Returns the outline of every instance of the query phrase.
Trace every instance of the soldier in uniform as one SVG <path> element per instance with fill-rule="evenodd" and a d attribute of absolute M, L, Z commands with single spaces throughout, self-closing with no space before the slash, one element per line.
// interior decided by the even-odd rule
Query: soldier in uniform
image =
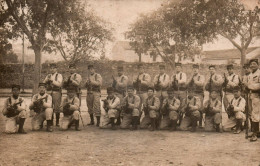
<path fill-rule="evenodd" d="M 20 86 L 18 85 L 12 85 L 12 96 L 11 96 L 7 99 L 6 100 L 4 104 L 3 115 L 6 116 L 5 132 L 8 133 L 16 133 L 17 131 L 17 124 L 19 125 L 18 132 L 20 134 L 26 134 L 26 133 L 23 128 L 26 117 L 26 105 L 23 98 L 19 96 L 20 92 Z"/>
<path fill-rule="evenodd" d="M 67 87 L 67 97 L 62 100 L 62 103 L 60 107 L 61 107 L 61 111 L 63 112 L 64 116 L 62 120 L 61 127 L 62 130 L 66 130 L 71 127 L 71 126 L 75 121 L 75 129 L 76 131 L 80 131 L 79 126 L 79 121 L 80 113 L 79 109 L 80 107 L 80 103 L 79 99 L 76 95 L 76 92 L 77 90 L 75 86 L 69 86 L 71 87 Z"/>
<path fill-rule="evenodd" d="M 207 91 L 210 93 L 214 90 L 216 93 L 217 91 L 217 97 L 220 101 L 222 97 L 222 86 L 224 81 L 221 75 L 217 74 L 216 73 L 216 67 L 214 65 L 210 65 L 209 68 L 210 73 L 210 77 L 207 79 L 205 89 Z"/>
<path fill-rule="evenodd" d="M 53 110 L 55 114 L 56 118 L 56 126 L 59 126 L 60 110 L 59 108 L 61 103 L 62 93 L 61 89 L 62 85 L 63 79 L 62 75 L 57 72 L 57 65 L 55 64 L 50 64 L 50 68 L 51 74 L 48 74 L 43 82 L 47 85 L 47 91 L 51 91 L 51 93 L 50 93 L 52 97 Z M 52 118 L 52 126 L 53 124 L 53 116 Z"/>
<path fill-rule="evenodd" d="M 144 108 L 145 116 L 142 120 L 141 125 L 140 123 L 140 128 L 148 128 L 148 127 L 151 123 L 151 127 L 150 130 L 153 131 L 155 130 L 156 126 L 156 121 L 158 121 L 159 116 L 160 102 L 159 98 L 154 96 L 154 89 L 151 87 L 149 87 L 148 90 L 148 97 L 144 102 Z"/>
<path fill-rule="evenodd" d="M 159 67 L 160 73 L 155 76 L 153 81 L 154 85 L 154 89 L 156 90 L 156 97 L 160 99 L 162 103 L 163 99 L 167 98 L 168 94 L 167 95 L 167 90 L 169 86 L 170 80 L 169 75 L 165 73 L 165 65 L 159 65 Z"/>
<path fill-rule="evenodd" d="M 170 130 L 175 131 L 177 127 L 177 122 L 179 118 L 179 114 L 178 110 L 180 106 L 180 100 L 175 97 L 174 94 L 174 90 L 171 88 L 170 87 L 167 91 L 168 95 L 168 98 L 164 99 L 163 102 L 161 110 L 162 116 L 161 122 L 160 125 L 160 129 L 166 129 L 171 126 Z"/>
<path fill-rule="evenodd" d="M 241 95 L 241 87 L 237 86 L 233 88 L 234 98 L 232 99 L 231 100 L 226 110 L 229 118 L 225 124 L 223 124 L 223 130 L 226 131 L 230 129 L 235 125 L 236 127 L 236 131 L 235 129 L 234 134 L 239 134 L 243 128 L 242 124 L 246 119 L 244 112 L 245 112 L 246 101 L 245 100 Z"/>
<path fill-rule="evenodd" d="M 224 72 L 224 82 L 223 87 L 225 94 L 223 102 L 224 104 L 225 109 L 227 109 L 228 105 L 234 97 L 233 91 L 234 87 L 239 86 L 240 82 L 240 79 L 238 75 L 234 73 L 233 65 L 231 64 L 227 65 L 227 67 L 228 75 L 226 76 Z"/>
<path fill-rule="evenodd" d="M 123 74 L 124 69 L 123 66 L 118 66 L 118 75 L 115 79 L 113 76 L 113 80 L 112 87 L 113 87 L 115 91 L 115 95 L 120 99 L 120 103 L 122 104 L 123 100 L 124 97 L 127 89 L 128 77 Z M 121 123 L 121 110 L 122 112 L 121 108 L 117 111 L 119 111 L 119 115 L 117 119 L 116 125 L 120 125 Z"/>
<path fill-rule="evenodd" d="M 250 98 L 252 106 L 251 107 L 252 111 L 251 116 L 252 122 L 251 124 L 253 133 L 251 138 L 250 141 L 255 142 L 253 141 L 257 141 L 257 134 L 259 131 L 260 113 L 260 91 L 260 75 L 259 64 L 258 59 L 251 59 L 249 63 L 252 72 L 251 72 L 248 77 L 248 82 L 247 87 L 249 91 L 250 95 Z"/>
<path fill-rule="evenodd" d="M 220 132 L 220 124 L 222 120 L 221 112 L 222 110 L 222 104 L 220 100 L 218 98 L 219 92 L 215 90 L 212 90 L 210 94 L 210 98 L 204 103 L 205 121 L 205 131 L 214 131 L 214 129 L 218 132 Z"/>
<path fill-rule="evenodd" d="M 52 104 L 52 97 L 48 94 L 46 92 L 46 84 L 44 83 L 39 83 L 39 84 L 38 88 L 39 92 L 33 96 L 32 101 L 29 108 L 30 108 L 31 112 L 32 120 L 32 130 L 39 130 L 43 128 L 43 123 L 46 119 L 47 123 L 47 129 L 45 129 L 49 132 L 51 132 L 53 131 L 52 126 L 52 117 L 53 113 Z"/>
<path fill-rule="evenodd" d="M 202 127 L 203 112 L 202 107 L 203 107 L 204 95 L 204 89 L 203 91 L 205 81 L 205 77 L 199 73 L 199 66 L 198 64 L 194 64 L 193 67 L 193 71 L 194 73 L 191 79 L 188 83 L 188 89 L 190 89 L 193 93 L 195 96 L 199 98 L 201 102 L 201 106 L 199 110 L 200 112 L 199 126 Z"/>
<path fill-rule="evenodd" d="M 127 92 L 128 92 L 126 97 L 124 97 L 122 105 L 122 110 L 121 114 L 123 117 L 123 119 L 120 127 L 122 128 L 120 129 L 128 129 L 132 123 L 132 130 L 137 130 L 138 123 L 140 112 L 139 110 L 140 108 L 141 101 L 139 96 L 134 94 L 134 90 L 133 86 L 128 86 Z"/>
<path fill-rule="evenodd" d="M 81 75 L 76 73 L 76 66 L 75 64 L 71 64 L 70 63 L 69 68 L 70 75 L 66 81 L 64 81 L 64 88 L 67 89 L 69 87 L 74 86 L 76 91 L 77 96 L 80 102 L 81 102 L 81 91 L 80 86 L 82 79 Z"/>
<path fill-rule="evenodd" d="M 100 106 L 101 88 L 102 84 L 102 78 L 100 74 L 96 73 L 93 65 L 89 65 L 88 68 L 88 69 L 90 72 L 90 74 L 86 82 L 87 92 L 87 96 L 86 100 L 87 102 L 88 112 L 90 116 L 91 122 L 87 125 L 94 125 L 94 114 L 96 117 L 97 121 L 96 126 L 99 127 L 100 121 L 100 117 L 101 113 Z"/>
<path fill-rule="evenodd" d="M 193 132 L 195 132 L 196 131 L 197 123 L 198 122 L 200 118 L 200 114 L 199 110 L 201 106 L 201 102 L 199 97 L 195 96 L 192 92 L 193 91 L 190 91 L 188 97 L 184 99 L 183 104 L 182 106 L 181 104 L 181 110 L 185 115 L 185 116 L 181 122 L 180 127 L 181 130 L 188 130 L 189 125 L 190 126 L 192 127 L 190 131 Z"/>
<path fill-rule="evenodd" d="M 115 95 L 114 88 L 112 87 L 108 87 L 107 90 L 107 94 L 108 94 L 107 98 L 103 101 L 104 103 L 103 107 L 105 110 L 106 114 L 103 118 L 102 126 L 99 128 L 107 128 L 111 123 L 112 130 L 114 130 L 116 129 L 115 124 L 115 119 L 117 119 L 119 115 L 119 110 L 118 112 L 120 105 L 120 98 Z"/>

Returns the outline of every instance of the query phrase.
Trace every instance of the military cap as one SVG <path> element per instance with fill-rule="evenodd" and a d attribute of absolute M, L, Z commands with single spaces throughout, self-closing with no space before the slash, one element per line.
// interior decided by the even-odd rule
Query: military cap
<path fill-rule="evenodd" d="M 57 65 L 55 63 L 51 63 L 49 66 L 52 68 L 57 68 Z"/>
<path fill-rule="evenodd" d="M 245 68 L 249 68 L 249 64 L 247 63 L 243 65 L 244 70 Z"/>
<path fill-rule="evenodd" d="M 134 86 L 132 85 L 128 85 L 128 87 L 126 88 L 134 90 Z"/>
<path fill-rule="evenodd" d="M 180 66 L 181 68 L 182 64 L 180 63 L 175 63 L 175 66 Z"/>
<path fill-rule="evenodd" d="M 20 90 L 21 86 L 20 88 L 20 85 L 17 84 L 13 84 L 12 87 L 12 89 L 16 88 Z"/>
<path fill-rule="evenodd" d="M 216 66 L 214 65 L 209 65 L 209 68 L 214 67 L 212 68 L 216 68 Z"/>
<path fill-rule="evenodd" d="M 199 68 L 199 65 L 197 64 L 193 64 L 193 68 Z"/>
<path fill-rule="evenodd" d="M 252 62 L 256 62 L 258 65 L 258 59 L 251 59 L 249 62 L 250 65 Z"/>
<path fill-rule="evenodd" d="M 91 63 L 89 66 L 88 64 L 88 69 L 94 68 L 94 67 Z"/>
<path fill-rule="evenodd" d="M 233 64 L 228 64 L 227 67 L 227 69 L 233 69 Z"/>
<path fill-rule="evenodd" d="M 233 89 L 233 92 L 241 91 L 241 87 L 237 86 L 236 85 Z"/>
<path fill-rule="evenodd" d="M 112 87 L 108 87 L 107 89 L 107 93 L 109 93 L 114 92 L 114 88 Z"/>
<path fill-rule="evenodd" d="M 160 69 L 165 69 L 165 65 L 161 64 L 159 66 Z"/>
<path fill-rule="evenodd" d="M 69 66 L 69 68 L 76 68 L 76 64 L 74 63 L 70 63 Z"/>
<path fill-rule="evenodd" d="M 42 82 L 41 81 L 38 85 L 38 87 L 42 86 L 46 87 L 46 84 Z"/>
<path fill-rule="evenodd" d="M 150 86 L 147 88 L 147 91 L 150 90 L 154 91 L 154 87 Z"/>
<path fill-rule="evenodd" d="M 122 71 L 123 71 L 124 67 L 123 69 L 123 66 L 119 66 L 118 65 L 117 70 Z"/>
<path fill-rule="evenodd" d="M 67 92 L 76 92 L 76 87 L 74 86 L 70 86 L 66 88 L 67 90 Z"/>
<path fill-rule="evenodd" d="M 173 93 L 174 93 L 174 89 L 172 88 L 168 88 L 167 91 L 168 94 Z"/>

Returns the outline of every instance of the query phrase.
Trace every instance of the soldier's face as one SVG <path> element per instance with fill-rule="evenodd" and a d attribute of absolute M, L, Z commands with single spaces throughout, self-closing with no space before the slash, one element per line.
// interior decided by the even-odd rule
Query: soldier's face
<path fill-rule="evenodd" d="M 139 67 L 139 73 L 144 73 L 144 68 L 143 67 Z"/>
<path fill-rule="evenodd" d="M 118 76 L 120 76 L 124 73 L 123 72 L 122 70 L 118 70 Z"/>
<path fill-rule="evenodd" d="M 240 91 L 235 91 L 234 94 L 235 99 L 236 98 L 240 97 L 241 93 Z"/>
<path fill-rule="evenodd" d="M 51 73 L 56 73 L 57 72 L 57 68 L 53 67 L 50 68 Z"/>
<path fill-rule="evenodd" d="M 198 74 L 199 70 L 198 68 L 193 68 L 194 74 Z"/>
<path fill-rule="evenodd" d="M 44 94 L 46 89 L 45 90 L 45 86 L 39 86 L 39 88 L 38 89 L 40 94 Z"/>
<path fill-rule="evenodd" d="M 75 92 L 73 91 L 68 91 L 67 94 L 69 97 L 69 98 L 73 98 L 75 94 Z"/>
<path fill-rule="evenodd" d="M 214 67 L 210 67 L 209 70 L 211 75 L 215 74 L 215 68 Z"/>
<path fill-rule="evenodd" d="M 251 69 L 250 68 L 246 68 L 244 69 L 246 74 L 251 73 Z"/>
<path fill-rule="evenodd" d="M 253 71 L 257 70 L 259 66 L 258 65 L 256 62 L 251 62 L 250 65 L 250 69 Z"/>
<path fill-rule="evenodd" d="M 211 97 L 212 99 L 216 99 L 217 98 L 217 94 L 214 90 L 212 93 L 211 91 Z"/>
<path fill-rule="evenodd" d="M 133 96 L 134 92 L 134 90 L 132 89 L 128 89 L 127 91 L 129 96 Z"/>
<path fill-rule="evenodd" d="M 95 72 L 94 68 L 91 68 L 89 69 L 91 74 L 94 74 Z"/>
<path fill-rule="evenodd" d="M 229 74 L 233 74 L 233 68 L 228 68 L 227 70 Z"/>
<path fill-rule="evenodd" d="M 181 70 L 181 66 L 176 66 L 176 72 L 180 72 Z"/>
<path fill-rule="evenodd" d="M 73 68 L 69 68 L 70 73 L 72 74 L 76 72 L 76 69 L 72 67 Z"/>
<path fill-rule="evenodd" d="M 108 95 L 109 98 L 113 97 L 114 93 L 115 92 L 108 92 L 107 91 Z"/>
<path fill-rule="evenodd" d="M 153 96 L 154 92 L 153 90 L 148 90 L 148 95 L 149 97 Z"/>
<path fill-rule="evenodd" d="M 173 98 L 174 97 L 174 93 L 170 92 L 171 93 L 168 93 L 169 98 Z"/>
<path fill-rule="evenodd" d="M 13 88 L 12 91 L 13 96 L 18 96 L 20 93 L 20 89 L 18 88 Z"/>
<path fill-rule="evenodd" d="M 165 73 L 165 69 L 163 68 L 158 69 L 160 70 L 160 74 L 161 74 Z"/>

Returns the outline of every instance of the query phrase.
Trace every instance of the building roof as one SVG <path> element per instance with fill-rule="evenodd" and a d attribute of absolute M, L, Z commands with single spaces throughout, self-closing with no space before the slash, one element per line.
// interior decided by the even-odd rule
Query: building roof
<path fill-rule="evenodd" d="M 220 50 L 206 51 L 203 52 L 204 56 L 203 60 L 211 59 L 212 60 L 229 59 L 240 59 L 240 57 L 241 55 L 239 50 L 237 49 L 228 49 L 224 50 Z M 259 48 L 260 47 L 251 47 L 247 49 L 246 54 L 247 54 Z"/>

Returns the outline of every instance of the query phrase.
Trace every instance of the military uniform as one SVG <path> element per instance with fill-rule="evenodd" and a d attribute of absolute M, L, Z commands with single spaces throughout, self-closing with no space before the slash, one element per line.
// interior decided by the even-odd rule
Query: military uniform
<path fill-rule="evenodd" d="M 118 111 L 121 106 L 120 105 L 120 100 L 116 95 L 112 94 L 112 96 L 108 96 L 104 102 L 103 100 L 103 107 L 105 111 L 105 115 L 103 117 L 102 115 L 102 120 L 100 128 L 107 128 L 109 127 L 109 123 L 110 125 L 111 123 L 112 129 L 115 129 L 114 123 L 115 121 L 119 116 L 119 111 Z M 107 89 L 107 93 L 114 93 L 114 89 L 112 87 L 108 87 Z"/>
<path fill-rule="evenodd" d="M 216 98 L 216 99 L 213 100 L 212 98 L 208 100 L 204 103 L 205 119 L 205 131 L 214 131 L 215 127 L 218 132 L 220 130 L 219 126 L 222 121 L 221 110 L 222 112 L 222 104 L 220 100 Z M 212 108 L 211 109 L 209 112 L 208 108 Z"/>
<path fill-rule="evenodd" d="M 245 99 L 241 96 L 240 97 L 231 99 L 230 105 L 227 107 L 231 107 L 233 108 L 232 113 L 227 121 L 223 125 L 223 130 L 226 131 L 230 130 L 232 127 L 236 125 L 237 131 L 239 127 L 239 129 L 242 129 L 242 121 L 243 123 L 246 119 L 246 117 L 244 113 L 245 111 L 245 107 L 246 103 Z"/>
<path fill-rule="evenodd" d="M 145 101 L 143 105 L 144 105 L 144 109 L 145 115 L 141 122 L 140 127 L 141 128 L 143 129 L 148 128 L 151 123 L 152 127 L 152 131 L 153 130 L 155 129 L 155 125 L 156 121 L 159 117 L 160 102 L 159 98 L 152 96 L 154 97 L 148 97 Z M 148 107 L 150 106 L 151 108 Z"/>
<path fill-rule="evenodd" d="M 253 133 L 252 137 L 250 141 L 256 141 L 257 139 L 257 134 L 259 131 L 260 113 L 260 93 L 260 70 L 257 68 L 259 67 L 257 59 L 254 59 L 250 60 L 250 68 L 257 66 L 255 70 L 252 69 L 252 71 L 249 76 L 248 81 L 248 88 L 250 92 L 250 98 L 252 106 L 252 113 L 251 117 L 252 121 L 252 127 Z"/>
<path fill-rule="evenodd" d="M 52 131 L 52 126 L 51 122 L 53 113 L 52 104 L 52 97 L 48 94 L 47 93 L 41 94 L 38 93 L 33 96 L 32 101 L 30 105 L 30 110 L 32 110 L 31 115 L 33 116 L 32 121 L 32 130 L 38 130 L 42 128 L 42 125 L 45 120 L 47 121 L 47 131 Z M 33 107 L 36 105 L 37 101 L 39 101 L 42 100 L 41 108 Z"/>
<path fill-rule="evenodd" d="M 164 99 L 167 98 L 168 94 L 167 95 L 167 90 L 169 86 L 170 80 L 169 75 L 165 73 L 161 74 L 158 74 L 155 76 L 153 81 L 156 92 L 156 97 Z"/>
<path fill-rule="evenodd" d="M 122 113 L 123 118 L 122 122 L 120 126 L 122 129 L 126 129 L 130 127 L 131 123 L 133 127 L 133 128 L 137 129 L 138 119 L 139 121 L 140 110 L 139 112 L 141 102 L 140 97 L 136 95 L 131 96 L 131 98 L 128 94 L 123 100 L 123 105 L 122 103 L 123 108 Z M 126 106 L 127 105 L 129 106 Z"/>
<path fill-rule="evenodd" d="M 185 112 L 185 116 L 181 122 L 180 127 L 181 130 L 188 130 L 188 128 L 191 124 L 192 127 L 192 130 L 190 131 L 195 131 L 196 129 L 198 119 L 199 121 L 200 115 L 199 109 L 201 106 L 201 102 L 199 98 L 195 96 L 193 96 L 193 97 L 185 99 L 181 108 L 181 110 L 184 114 Z"/>
<path fill-rule="evenodd" d="M 75 96 L 71 98 L 68 96 L 62 100 L 61 109 L 62 113 L 63 111 L 64 116 L 61 123 L 61 129 L 66 130 L 75 122 L 75 130 L 79 130 L 79 119 L 80 113 L 79 109 L 80 107 L 80 103 L 79 98 Z M 67 106 L 68 105 L 70 106 Z"/>
<path fill-rule="evenodd" d="M 63 81 L 63 79 L 62 75 L 56 72 L 55 73 L 47 75 L 43 82 L 47 85 L 47 91 L 49 91 L 52 97 L 53 112 L 55 113 L 56 117 L 56 125 L 58 126 L 59 124 L 60 110 L 59 108 L 61 103 L 62 93 L 61 89 Z M 56 64 L 52 64 L 49 66 L 56 68 L 57 68 Z M 53 120 L 52 123 L 53 125 Z"/>
<path fill-rule="evenodd" d="M 100 110 L 100 101 L 101 93 L 102 79 L 101 75 L 97 73 L 92 73 L 94 74 L 90 74 L 88 79 L 86 83 L 87 91 L 87 96 L 86 100 L 88 109 L 88 112 L 90 115 L 91 120 L 90 125 L 93 125 L 94 123 L 94 115 L 96 116 L 97 120 L 97 126 L 99 126 L 100 120 L 101 111 Z M 93 65 L 89 65 L 88 67 L 89 69 L 93 68 Z"/>
<path fill-rule="evenodd" d="M 26 105 L 23 98 L 18 96 L 17 97 L 11 96 L 5 100 L 4 105 L 3 111 L 3 115 L 6 116 L 5 131 L 7 133 L 16 133 L 17 131 L 17 124 L 19 125 L 18 132 L 19 133 L 25 133 L 23 127 L 26 117 Z M 15 112 L 11 111 L 10 108 L 11 105 L 16 105 L 14 108 Z M 20 87 L 16 86 L 13 86 L 12 89 L 14 88 L 18 88 L 20 91 Z M 17 104 L 18 103 L 20 104 Z"/>
<path fill-rule="evenodd" d="M 176 130 L 177 122 L 179 118 L 179 112 L 178 110 L 180 106 L 180 100 L 174 97 L 172 98 L 167 97 L 169 98 L 165 99 L 164 99 L 161 110 L 162 116 L 162 118 L 160 124 L 160 129 L 167 129 L 171 126 L 172 126 L 172 130 Z"/>

